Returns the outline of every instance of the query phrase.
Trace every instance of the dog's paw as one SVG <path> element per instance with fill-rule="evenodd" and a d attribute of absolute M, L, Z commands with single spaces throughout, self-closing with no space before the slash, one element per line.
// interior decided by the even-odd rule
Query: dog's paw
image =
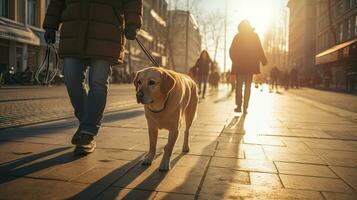
<path fill-rule="evenodd" d="M 154 155 L 152 155 L 148 154 L 144 159 L 142 162 L 142 165 L 151 165 L 154 158 Z"/>
<path fill-rule="evenodd" d="M 170 162 L 162 161 L 159 167 L 159 171 L 166 171 L 170 170 Z"/>
<path fill-rule="evenodd" d="M 182 151 L 183 153 L 187 153 L 191 150 L 190 149 L 189 145 L 183 145 Z"/>

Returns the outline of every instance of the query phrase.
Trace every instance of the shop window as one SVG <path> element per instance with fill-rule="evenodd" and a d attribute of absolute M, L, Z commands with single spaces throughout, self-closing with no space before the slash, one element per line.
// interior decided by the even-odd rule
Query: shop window
<path fill-rule="evenodd" d="M 9 4 L 8 0 L 0 0 L 0 17 L 4 17 L 8 18 L 9 16 Z"/>
<path fill-rule="evenodd" d="M 37 26 L 38 18 L 38 1 L 36 0 L 28 0 L 28 24 L 33 26 Z"/>

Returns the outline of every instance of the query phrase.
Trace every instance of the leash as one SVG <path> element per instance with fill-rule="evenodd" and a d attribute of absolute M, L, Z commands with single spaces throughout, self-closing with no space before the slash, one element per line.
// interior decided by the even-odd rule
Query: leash
<path fill-rule="evenodd" d="M 142 50 L 151 62 L 155 67 L 160 67 L 159 63 L 157 62 L 151 54 L 146 48 L 142 42 L 137 38 L 134 40 L 136 40 Z"/>
<path fill-rule="evenodd" d="M 59 58 L 57 50 L 53 44 L 47 44 L 47 46 L 45 56 L 40 67 L 38 67 L 35 74 L 35 78 L 38 83 L 42 85 L 49 85 L 51 82 L 55 77 L 58 71 L 58 68 Z M 50 60 L 52 56 L 53 58 L 53 53 L 55 56 L 55 61 L 52 71 L 50 65 Z M 45 76 L 41 76 L 43 75 L 44 72 L 45 74 Z"/>

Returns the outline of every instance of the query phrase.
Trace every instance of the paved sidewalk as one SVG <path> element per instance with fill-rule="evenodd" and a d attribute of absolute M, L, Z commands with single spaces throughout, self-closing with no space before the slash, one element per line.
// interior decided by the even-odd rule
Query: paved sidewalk
<path fill-rule="evenodd" d="M 141 166 L 140 161 L 149 147 L 143 108 L 138 108 L 109 113 L 105 116 L 105 122 L 97 141 L 98 150 L 85 158 L 72 155 L 73 147 L 69 145 L 71 137 L 76 128 L 76 122 L 70 119 L 32 126 L 1 130 L 0 135 L 0 199 L 180 199 L 286 199 L 357 199 L 357 121 L 357 113 L 326 105 L 288 93 L 278 94 L 253 90 L 249 114 L 245 117 L 232 112 L 234 106 L 233 95 L 227 94 L 223 86 L 219 92 L 213 92 L 204 100 L 200 102 L 198 115 L 191 132 L 190 142 L 191 152 L 187 154 L 181 154 L 182 134 L 176 146 L 172 162 L 172 169 L 166 173 L 157 171 L 162 155 L 162 150 L 167 140 L 167 131 L 160 131 L 158 143 L 159 148 L 157 157 L 151 166 Z"/>

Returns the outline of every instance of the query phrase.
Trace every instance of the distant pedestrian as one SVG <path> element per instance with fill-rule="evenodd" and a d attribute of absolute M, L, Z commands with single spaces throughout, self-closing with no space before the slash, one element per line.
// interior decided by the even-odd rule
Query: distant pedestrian
<path fill-rule="evenodd" d="M 278 68 L 276 67 L 278 66 L 274 66 L 271 71 L 270 74 L 271 86 L 271 90 L 274 90 L 274 87 L 277 92 L 278 88 L 278 80 L 280 73 Z"/>
<path fill-rule="evenodd" d="M 203 50 L 200 55 L 200 56 L 196 62 L 195 68 L 196 66 L 197 68 L 197 74 L 199 89 L 199 94 L 203 94 L 202 95 L 203 100 L 205 97 L 206 90 L 208 78 L 213 63 L 207 51 L 205 50 Z M 202 84 L 203 86 L 203 91 L 202 88 Z"/>
<path fill-rule="evenodd" d="M 45 30 L 45 39 L 47 43 L 52 44 L 56 42 L 56 32 L 61 25 L 59 48 L 59 56 L 63 59 L 64 65 L 63 70 L 68 93 L 77 118 L 80 123 L 79 127 L 72 139 L 72 144 L 76 145 L 75 153 L 80 154 L 85 154 L 93 152 L 96 146 L 95 138 L 101 125 L 107 98 L 109 79 L 111 72 L 111 64 L 123 64 L 125 49 L 125 39 L 134 40 L 142 24 L 142 0 L 104 0 L 77 1 L 51 0 L 42 26 Z M 87 67 L 89 66 L 89 91 L 87 91 L 85 83 Z"/>
<path fill-rule="evenodd" d="M 291 84 L 291 88 L 295 88 L 298 89 L 299 87 L 299 82 L 298 71 L 296 67 L 294 67 L 290 72 L 289 76 L 290 78 Z"/>
<path fill-rule="evenodd" d="M 254 74 L 260 74 L 260 61 L 263 65 L 267 65 L 267 60 L 259 38 L 257 34 L 256 34 L 248 21 L 244 20 L 239 24 L 238 29 L 238 34 L 234 38 L 232 44 L 230 48 L 230 57 L 232 61 L 232 74 L 235 74 L 237 79 L 236 80 L 237 84 L 236 89 L 236 104 L 237 106 L 234 111 L 237 112 L 242 112 L 242 92 L 243 82 L 245 86 L 244 93 L 243 113 L 246 114 L 248 108 L 250 96 L 252 79 Z"/>

